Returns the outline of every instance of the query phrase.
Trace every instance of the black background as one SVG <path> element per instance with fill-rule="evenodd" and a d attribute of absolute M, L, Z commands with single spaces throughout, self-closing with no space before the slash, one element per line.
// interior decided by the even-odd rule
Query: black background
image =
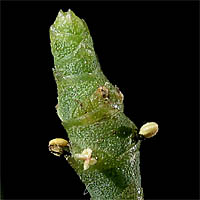
<path fill-rule="evenodd" d="M 57 158 L 48 152 L 48 141 L 53 138 L 60 137 L 66 138 L 66 134 L 56 113 L 55 106 L 57 102 L 57 92 L 52 72 L 53 64 L 53 58 L 51 54 L 49 36 L 49 27 L 54 21 L 59 10 L 67 11 L 70 7 L 77 16 L 84 19 L 87 23 L 94 41 L 94 46 L 104 72 L 110 81 L 118 86 L 124 95 L 125 113 L 135 122 L 138 127 L 149 121 L 155 121 L 159 124 L 160 130 L 156 137 L 143 142 L 141 149 L 141 166 L 142 184 L 146 199 L 187 199 L 198 198 L 198 150 L 198 53 L 198 2 L 78 2 L 2 2 L 2 61 L 1 68 L 2 100 L 1 145 L 2 149 L 1 164 L 1 187 L 4 198 L 21 199 L 40 198 L 57 199 L 61 198 L 70 199 L 89 199 L 89 195 L 83 195 L 85 188 L 73 170 L 64 159 Z"/>

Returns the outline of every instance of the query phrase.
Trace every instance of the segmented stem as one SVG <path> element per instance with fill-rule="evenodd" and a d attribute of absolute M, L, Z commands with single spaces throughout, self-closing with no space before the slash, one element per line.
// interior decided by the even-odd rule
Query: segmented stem
<path fill-rule="evenodd" d="M 57 112 L 68 135 L 71 155 L 67 160 L 75 170 L 85 185 L 90 194 L 92 199 L 132 199 L 136 200 L 143 199 L 143 194 L 141 186 L 139 163 L 139 153 L 140 141 L 136 140 L 137 129 L 134 123 L 127 118 L 123 112 L 123 96 L 117 87 L 111 84 L 102 72 L 93 47 L 93 43 L 87 26 L 85 22 L 77 17 L 71 10 L 65 13 L 60 11 L 54 23 L 50 29 L 51 47 L 55 65 L 54 74 L 57 85 L 58 93 L 58 99 Z"/>

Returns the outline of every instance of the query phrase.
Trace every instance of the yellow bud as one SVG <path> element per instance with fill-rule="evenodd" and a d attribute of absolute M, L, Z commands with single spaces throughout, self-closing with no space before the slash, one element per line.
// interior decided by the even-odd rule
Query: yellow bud
<path fill-rule="evenodd" d="M 50 141 L 49 142 L 49 151 L 53 154 L 57 156 L 59 156 L 63 154 L 65 150 L 65 149 L 69 147 L 69 144 L 67 140 L 60 138 L 56 138 Z"/>
<path fill-rule="evenodd" d="M 150 138 L 154 136 L 155 136 L 158 131 L 158 124 L 154 122 L 149 122 L 145 124 L 140 128 L 139 134 L 144 136 L 146 138 Z"/>

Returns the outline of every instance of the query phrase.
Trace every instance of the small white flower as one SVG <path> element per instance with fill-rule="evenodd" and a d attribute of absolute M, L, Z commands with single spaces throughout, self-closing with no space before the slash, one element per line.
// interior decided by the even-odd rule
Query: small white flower
<path fill-rule="evenodd" d="M 89 148 L 86 149 L 85 148 L 81 154 L 75 154 L 75 155 L 74 157 L 81 160 L 84 160 L 84 170 L 86 170 L 91 166 L 89 165 L 93 165 L 96 164 L 97 160 L 96 159 L 91 157 L 92 153 L 92 150 Z"/>

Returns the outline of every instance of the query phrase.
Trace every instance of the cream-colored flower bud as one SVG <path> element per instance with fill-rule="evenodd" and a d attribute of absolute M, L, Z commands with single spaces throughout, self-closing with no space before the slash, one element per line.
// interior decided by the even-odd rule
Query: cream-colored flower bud
<path fill-rule="evenodd" d="M 145 124 L 140 128 L 139 134 L 144 136 L 146 138 L 150 138 L 156 135 L 158 131 L 158 124 L 154 122 L 149 122 Z"/>
<path fill-rule="evenodd" d="M 49 142 L 49 151 L 53 154 L 57 156 L 59 156 L 63 154 L 65 150 L 69 147 L 69 144 L 67 140 L 60 138 L 56 138 L 50 141 Z"/>

